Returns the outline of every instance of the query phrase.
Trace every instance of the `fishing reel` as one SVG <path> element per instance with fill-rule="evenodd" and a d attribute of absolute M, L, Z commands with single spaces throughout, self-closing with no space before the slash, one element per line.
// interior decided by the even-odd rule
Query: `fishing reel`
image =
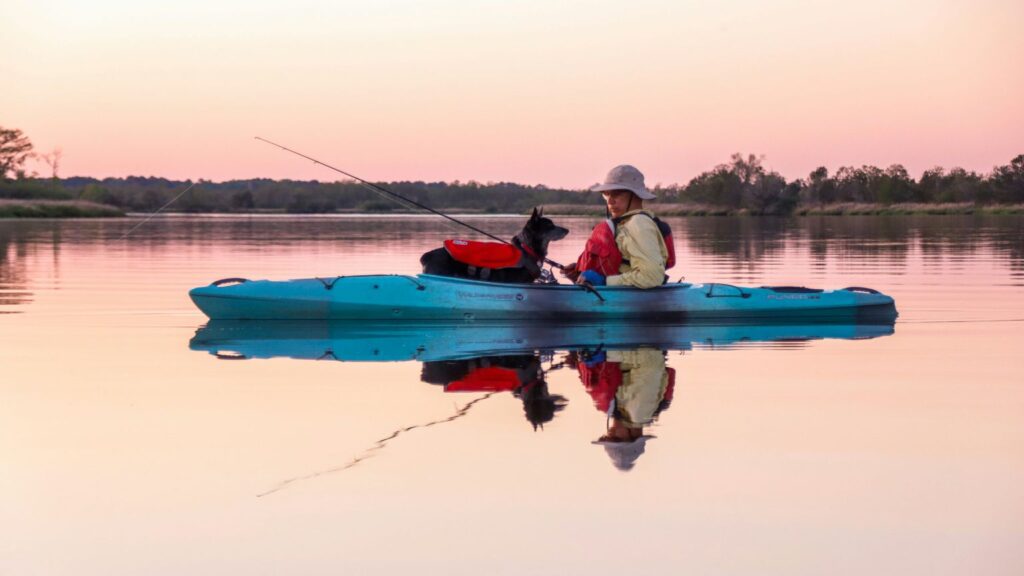
<path fill-rule="evenodd" d="M 558 280 L 550 267 L 546 269 L 542 268 L 540 271 L 540 275 L 535 281 L 535 283 L 542 284 L 559 284 Z"/>

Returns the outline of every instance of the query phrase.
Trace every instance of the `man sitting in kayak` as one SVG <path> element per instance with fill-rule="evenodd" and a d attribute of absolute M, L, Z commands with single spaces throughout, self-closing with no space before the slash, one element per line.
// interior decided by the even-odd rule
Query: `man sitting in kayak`
<path fill-rule="evenodd" d="M 621 165 L 610 170 L 603 184 L 591 188 L 603 194 L 611 218 L 595 227 L 577 263 L 566 266 L 562 273 L 577 283 L 614 286 L 626 285 L 641 288 L 651 288 L 662 285 L 665 281 L 666 264 L 669 258 L 669 250 L 657 222 L 649 211 L 643 210 L 643 201 L 656 198 L 645 186 L 643 173 L 631 165 Z"/>

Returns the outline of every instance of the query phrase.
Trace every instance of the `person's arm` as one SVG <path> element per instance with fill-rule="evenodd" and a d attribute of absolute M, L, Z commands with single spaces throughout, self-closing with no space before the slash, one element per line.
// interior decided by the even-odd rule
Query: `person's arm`
<path fill-rule="evenodd" d="M 608 276 L 606 280 L 608 286 L 628 285 L 642 288 L 651 288 L 664 284 L 666 251 L 660 232 L 652 219 L 641 215 L 632 217 L 622 225 L 617 241 L 624 258 L 630 261 L 629 271 L 619 275 Z"/>

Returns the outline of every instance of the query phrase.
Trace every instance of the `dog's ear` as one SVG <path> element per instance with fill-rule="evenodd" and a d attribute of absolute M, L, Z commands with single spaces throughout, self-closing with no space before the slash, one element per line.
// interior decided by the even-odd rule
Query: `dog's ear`
<path fill-rule="evenodd" d="M 537 207 L 534 207 L 533 210 L 531 217 L 531 220 L 536 219 L 539 217 Z"/>

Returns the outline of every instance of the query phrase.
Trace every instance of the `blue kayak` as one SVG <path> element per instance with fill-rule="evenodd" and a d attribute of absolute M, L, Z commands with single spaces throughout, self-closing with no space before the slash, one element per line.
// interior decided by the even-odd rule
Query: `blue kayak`
<path fill-rule="evenodd" d="M 845 324 L 820 323 L 806 324 L 661 324 L 613 322 L 591 323 L 431 323 L 409 322 L 361 323 L 318 321 L 247 321 L 215 320 L 198 330 L 189 343 L 191 350 L 208 352 L 222 359 L 282 358 L 371 362 L 405 361 L 412 360 L 427 362 L 575 350 L 654 348 L 665 350 L 690 350 L 695 346 L 715 349 L 771 343 L 791 348 L 813 340 L 828 339 L 867 339 L 891 335 L 894 331 L 893 323 Z"/>
<path fill-rule="evenodd" d="M 871 289 L 856 287 L 828 290 L 793 287 L 766 287 L 750 288 L 718 283 L 699 284 L 673 283 L 650 289 L 599 286 L 586 288 L 571 284 L 505 284 L 423 274 L 419 275 L 369 275 L 275 281 L 231 278 L 193 289 L 188 293 L 198 308 L 211 319 L 318 320 L 380 321 L 385 320 L 443 321 L 542 320 L 549 321 L 632 320 L 685 321 L 696 319 L 807 319 L 833 321 L 856 321 L 866 318 L 896 318 L 894 299 Z"/>

